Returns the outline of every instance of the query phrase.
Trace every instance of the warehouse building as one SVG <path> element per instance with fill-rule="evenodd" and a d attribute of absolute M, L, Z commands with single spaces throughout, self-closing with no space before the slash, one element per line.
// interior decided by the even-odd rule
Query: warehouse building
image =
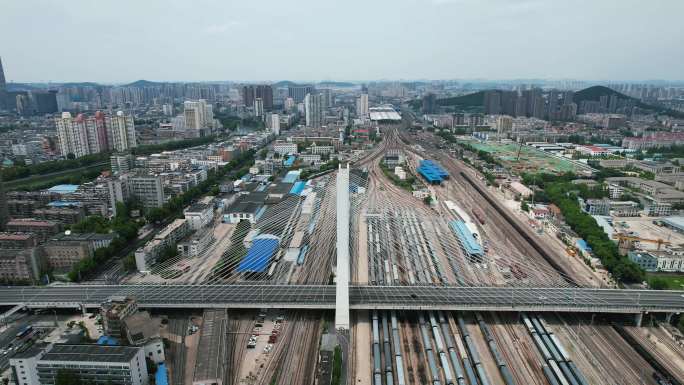
<path fill-rule="evenodd" d="M 442 181 L 448 178 L 449 175 L 447 171 L 442 168 L 439 164 L 430 160 L 422 160 L 417 170 L 420 175 L 430 184 L 441 184 Z"/>

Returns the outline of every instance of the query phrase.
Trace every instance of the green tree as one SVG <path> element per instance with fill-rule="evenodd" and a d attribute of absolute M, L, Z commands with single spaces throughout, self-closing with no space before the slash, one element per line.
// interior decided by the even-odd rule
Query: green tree
<path fill-rule="evenodd" d="M 136 268 L 136 262 L 134 254 L 130 254 L 124 258 L 123 261 L 123 266 L 126 271 L 134 271 Z"/>
<path fill-rule="evenodd" d="M 529 212 L 530 209 L 528 204 L 527 201 L 522 201 L 521 206 L 521 210 L 523 210 L 525 212 Z"/>
<path fill-rule="evenodd" d="M 423 200 L 423 201 L 426 205 L 430 205 L 432 202 L 432 197 L 428 195 L 429 196 L 426 196 Z"/>
<path fill-rule="evenodd" d="M 665 279 L 658 277 L 657 277 L 650 280 L 649 283 L 650 288 L 654 290 L 663 290 L 667 289 L 668 285 L 667 281 Z"/>

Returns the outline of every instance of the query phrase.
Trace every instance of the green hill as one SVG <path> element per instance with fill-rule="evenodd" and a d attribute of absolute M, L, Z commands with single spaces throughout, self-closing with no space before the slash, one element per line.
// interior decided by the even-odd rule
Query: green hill
<path fill-rule="evenodd" d="M 484 91 L 480 91 L 474 93 L 458 96 L 446 98 L 438 99 L 437 104 L 441 106 L 449 106 L 472 107 L 478 107 L 483 106 L 484 102 Z"/>
<path fill-rule="evenodd" d="M 629 99 L 634 100 L 637 107 L 643 110 L 671 116 L 677 118 L 684 118 L 684 113 L 664 107 L 650 104 L 642 102 L 639 100 L 626 95 L 604 86 L 592 86 L 574 93 L 573 101 L 578 104 L 584 101 L 599 101 L 602 96 L 608 96 L 617 95 L 618 98 L 623 99 Z"/>
<path fill-rule="evenodd" d="M 484 91 L 480 91 L 474 93 L 446 98 L 437 99 L 436 101 L 437 105 L 442 106 L 451 106 L 464 108 L 473 107 L 482 107 L 484 103 Z M 420 109 L 422 106 L 422 99 L 416 99 L 409 102 L 412 108 L 416 109 Z"/>
<path fill-rule="evenodd" d="M 287 87 L 296 85 L 296 83 L 291 81 L 283 80 L 285 81 L 280 81 L 273 84 L 272 86 L 276 88 L 283 87 Z"/>
<path fill-rule="evenodd" d="M 634 99 L 630 97 L 605 86 L 592 86 L 579 91 L 574 94 L 573 98 L 573 102 L 578 103 L 578 104 L 583 101 L 599 101 L 602 96 L 609 96 L 615 95 L 621 99 Z"/>
<path fill-rule="evenodd" d="M 131 87 L 147 87 L 160 86 L 164 84 L 165 83 L 156 82 L 145 80 L 139 80 L 126 85 L 124 86 Z"/>
<path fill-rule="evenodd" d="M 318 83 L 318 86 L 324 87 L 328 87 L 347 88 L 354 87 L 357 85 L 356 84 L 349 82 L 329 81 L 326 81 Z"/>

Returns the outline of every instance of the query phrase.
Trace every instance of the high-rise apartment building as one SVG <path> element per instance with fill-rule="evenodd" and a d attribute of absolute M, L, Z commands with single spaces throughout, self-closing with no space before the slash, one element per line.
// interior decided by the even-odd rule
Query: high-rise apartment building
<path fill-rule="evenodd" d="M 423 95 L 422 106 L 422 112 L 426 114 L 431 114 L 435 113 L 437 107 L 436 96 L 434 93 L 429 93 L 424 96 Z"/>
<path fill-rule="evenodd" d="M 47 114 L 54 113 L 58 111 L 57 98 L 58 91 L 54 90 L 50 90 L 46 92 L 37 91 L 31 93 L 32 98 L 35 104 L 35 108 L 37 113 L 43 114 Z"/>
<path fill-rule="evenodd" d="M 6 81 L 2 64 L 2 60 L 0 57 L 0 91 L 5 91 L 6 89 Z"/>
<path fill-rule="evenodd" d="M 6 94 L 6 82 L 1 57 L 0 60 L 0 109 L 1 109 L 5 108 L 6 104 L 7 95 Z"/>
<path fill-rule="evenodd" d="M 55 120 L 61 152 L 65 157 L 71 154 L 78 158 L 90 154 L 89 144 L 84 115 L 80 114 L 74 119 L 69 112 L 63 112 L 61 118 L 56 118 Z"/>
<path fill-rule="evenodd" d="M 493 91 L 485 91 L 484 96 L 484 103 L 485 113 L 492 114 L 496 115 L 501 113 L 501 95 L 500 91 L 495 90 Z"/>
<path fill-rule="evenodd" d="M 287 97 L 284 102 L 284 110 L 286 111 L 290 111 L 295 108 L 296 104 L 293 98 L 291 97 Z"/>
<path fill-rule="evenodd" d="M 548 94 L 548 107 L 547 116 L 549 120 L 558 120 L 559 98 L 559 92 L 555 90 L 551 90 Z"/>
<path fill-rule="evenodd" d="M 155 175 L 139 175 L 128 178 L 128 187 L 130 195 L 138 199 L 141 203 L 144 209 L 148 209 L 160 207 L 165 203 L 164 196 L 162 177 Z"/>
<path fill-rule="evenodd" d="M 277 114 L 271 114 L 270 119 L 270 127 L 271 129 L 275 135 L 280 135 L 280 116 Z"/>
<path fill-rule="evenodd" d="M 322 126 L 323 116 L 323 99 L 322 95 L 318 94 L 312 94 L 310 93 L 305 96 L 305 101 L 304 99 L 305 106 L 306 126 L 311 127 L 318 128 Z"/>
<path fill-rule="evenodd" d="M 55 119 L 62 155 L 72 154 L 77 157 L 108 151 L 114 148 L 119 151 L 124 151 L 136 146 L 135 129 L 133 116 L 125 115 L 121 110 L 113 117 L 107 116 L 103 113 L 98 111 L 91 118 L 79 113 L 74 119 L 69 112 L 64 112 L 61 117 Z"/>
<path fill-rule="evenodd" d="M 363 93 L 357 98 L 356 105 L 356 110 L 357 116 L 361 117 L 365 117 L 369 116 L 369 104 L 368 95 L 367 93 Z"/>
<path fill-rule="evenodd" d="M 256 88 L 256 98 L 261 98 L 263 103 L 264 110 L 269 111 L 273 109 L 273 91 L 271 85 L 257 85 Z"/>
<path fill-rule="evenodd" d="M 184 101 L 184 109 L 185 125 L 186 129 L 197 130 L 207 128 L 211 128 L 213 124 L 213 110 L 212 105 L 207 103 L 207 101 L 203 99 L 199 99 L 198 101 Z"/>
<path fill-rule="evenodd" d="M 92 118 L 85 118 L 86 127 L 88 138 L 90 153 L 97 153 L 107 151 L 112 148 L 111 143 L 111 133 L 105 118 L 105 114 L 98 110 Z"/>
<path fill-rule="evenodd" d="M 320 92 L 322 94 L 323 98 L 323 104 L 324 108 L 329 108 L 333 107 L 334 101 L 334 97 L 331 89 L 327 88 L 323 89 L 321 89 Z"/>
<path fill-rule="evenodd" d="M 242 91 L 243 103 L 247 106 L 253 106 L 257 98 L 262 99 L 263 107 L 266 110 L 272 110 L 273 106 L 273 91 L 271 85 L 244 85 Z"/>
<path fill-rule="evenodd" d="M 112 147 L 118 151 L 125 151 L 137 146 L 134 119 L 132 115 L 125 115 L 123 111 L 118 111 L 115 116 L 108 117 L 108 128 L 111 133 L 111 142 L 110 147 Z"/>
<path fill-rule="evenodd" d="M 254 109 L 254 114 L 255 116 L 260 118 L 264 116 L 264 103 L 262 99 L 260 98 L 255 98 L 253 107 Z"/>
<path fill-rule="evenodd" d="M 513 121 L 511 117 L 506 115 L 502 115 L 497 117 L 496 125 L 497 131 L 500 134 L 512 131 L 513 125 Z"/>
<path fill-rule="evenodd" d="M 292 97 L 297 104 L 303 102 L 306 95 L 314 92 L 315 88 L 311 85 L 292 85 L 288 87 L 288 97 Z"/>

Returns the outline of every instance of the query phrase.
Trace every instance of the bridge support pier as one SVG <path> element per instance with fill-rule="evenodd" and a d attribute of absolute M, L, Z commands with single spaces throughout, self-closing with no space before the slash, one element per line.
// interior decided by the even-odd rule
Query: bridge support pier
<path fill-rule="evenodd" d="M 336 259 L 336 298 L 335 327 L 339 330 L 350 330 L 349 295 L 350 263 L 349 241 L 350 211 L 349 183 L 350 173 L 349 164 L 345 167 L 339 166 L 336 181 L 336 239 L 337 252 Z"/>
<path fill-rule="evenodd" d="M 641 327 L 642 322 L 643 318 L 643 313 L 639 313 L 635 314 L 635 326 L 637 327 Z"/>
<path fill-rule="evenodd" d="M 672 323 L 672 318 L 674 314 L 675 313 L 666 313 L 666 317 L 665 318 L 667 323 L 670 324 Z"/>

